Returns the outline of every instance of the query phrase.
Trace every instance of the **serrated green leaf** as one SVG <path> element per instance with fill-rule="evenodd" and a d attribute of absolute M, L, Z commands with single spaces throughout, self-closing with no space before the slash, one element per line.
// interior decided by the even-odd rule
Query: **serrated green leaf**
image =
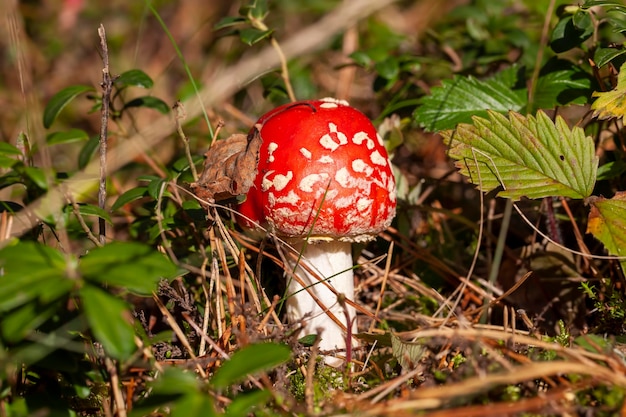
<path fill-rule="evenodd" d="M 61 132 L 55 132 L 47 135 L 46 140 L 49 145 L 52 145 L 64 143 L 69 143 L 87 140 L 89 138 L 88 134 L 84 131 L 80 129 L 70 129 L 72 130 Z"/>
<path fill-rule="evenodd" d="M 420 105 L 414 113 L 415 122 L 430 131 L 439 131 L 447 129 L 453 129 L 458 123 L 470 123 L 473 116 L 486 117 L 488 109 L 494 111 L 505 113 L 511 110 L 520 112 L 526 105 L 524 94 L 520 94 L 512 89 L 513 85 L 503 82 L 501 78 L 494 78 L 483 81 L 470 77 L 455 76 L 452 80 L 444 80 L 441 87 L 433 88 L 431 95 L 423 98 Z"/>
<path fill-rule="evenodd" d="M 558 106 L 564 106 L 570 104 L 575 104 L 582 105 L 587 104 L 589 96 L 592 92 L 592 81 L 590 77 L 586 72 L 575 66 L 569 63 L 565 63 L 561 60 L 555 60 L 550 62 L 550 67 L 546 66 L 539 78 L 536 86 L 533 107 L 535 111 L 542 109 L 551 109 Z"/>
<path fill-rule="evenodd" d="M 157 289 L 158 282 L 162 279 L 172 279 L 176 273 L 176 266 L 162 254 L 149 246 L 133 242 L 113 242 L 103 247 L 94 249 L 82 258 L 79 265 L 79 271 L 86 280 L 119 287 L 127 290 L 136 294 L 148 296 Z"/>
<path fill-rule="evenodd" d="M 474 125 L 462 124 L 454 131 L 441 132 L 446 144 L 450 147 L 448 155 L 456 161 L 456 165 L 465 176 L 480 189 L 485 192 L 501 187 L 500 196 L 517 200 L 524 196 L 533 199 L 551 196 L 559 196 L 584 199 L 590 196 L 595 185 L 598 161 L 592 138 L 586 137 L 583 130 L 577 127 L 571 130 L 560 116 L 554 123 L 544 112 L 538 112 L 536 117 L 526 117 L 511 111 L 507 117 L 496 112 L 489 111 L 489 119 L 474 117 Z"/>
<path fill-rule="evenodd" d="M 259 343 L 246 346 L 233 354 L 230 359 L 223 364 L 215 373 L 211 381 L 216 388 L 225 388 L 230 385 L 242 380 L 248 376 L 253 374 L 271 369 L 289 360 L 291 356 L 291 350 L 285 345 L 274 343 Z"/>
<path fill-rule="evenodd" d="M 124 109 L 135 107 L 142 107 L 151 108 L 156 110 L 163 114 L 168 114 L 171 108 L 162 100 L 158 98 L 151 96 L 142 96 L 131 100 L 124 105 Z"/>
<path fill-rule="evenodd" d="M 129 358 L 136 349 L 134 338 L 134 329 L 131 323 L 131 317 L 128 304 L 122 300 L 92 285 L 85 285 L 80 291 L 80 297 L 85 315 L 91 330 L 97 341 L 101 343 L 104 349 L 111 357 L 121 360 L 125 360 Z"/>
<path fill-rule="evenodd" d="M 79 95 L 84 93 L 96 91 L 92 86 L 78 85 L 76 86 L 71 86 L 64 89 L 55 94 L 50 100 L 44 110 L 43 117 L 43 123 L 45 128 L 49 128 L 66 105 Z"/>
<path fill-rule="evenodd" d="M 244 28 L 239 31 L 240 39 L 245 43 L 250 46 L 268 37 L 272 34 L 273 30 L 260 30 L 253 28 Z"/>
<path fill-rule="evenodd" d="M 131 202 L 141 198 L 147 195 L 148 187 L 142 186 L 141 187 L 137 187 L 130 189 L 119 196 L 111 208 L 112 212 Z"/>
<path fill-rule="evenodd" d="M 596 101 L 592 104 L 591 109 L 594 110 L 594 116 L 601 120 L 615 118 L 623 118 L 626 113 L 626 62 L 621 67 L 618 76 L 617 85 L 613 90 L 606 92 L 594 92 L 592 97 L 597 97 Z"/>
<path fill-rule="evenodd" d="M 153 87 L 153 80 L 144 72 L 138 69 L 133 69 L 123 73 L 115 79 L 115 84 L 121 86 L 134 86 L 148 89 Z"/>

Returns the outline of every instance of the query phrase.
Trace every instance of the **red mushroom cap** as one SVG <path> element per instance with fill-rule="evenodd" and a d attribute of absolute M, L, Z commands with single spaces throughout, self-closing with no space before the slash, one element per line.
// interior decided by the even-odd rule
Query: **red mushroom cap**
<path fill-rule="evenodd" d="M 395 214 L 396 202 L 395 182 L 388 156 L 381 139 L 371 122 L 366 116 L 343 101 L 327 98 L 322 100 L 304 101 L 283 105 L 262 116 L 257 123 L 263 141 L 260 151 L 257 177 L 244 202 L 240 205 L 239 212 L 254 222 L 266 226 L 278 235 L 323 240 L 367 241 L 389 226 Z M 241 219 L 244 226 L 253 227 L 252 223 Z"/>

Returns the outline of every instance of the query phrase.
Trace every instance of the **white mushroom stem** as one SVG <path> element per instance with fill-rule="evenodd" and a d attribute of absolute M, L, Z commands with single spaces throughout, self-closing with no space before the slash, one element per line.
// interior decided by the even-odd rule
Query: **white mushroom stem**
<path fill-rule="evenodd" d="M 298 243 L 292 246 L 303 255 L 296 266 L 297 256 L 286 256 L 289 267 L 302 281 L 304 288 L 291 274 L 287 275 L 288 284 L 287 288 L 288 298 L 286 304 L 287 319 L 292 323 L 303 322 L 304 326 L 298 337 L 316 333 L 321 328 L 321 340 L 319 346 L 321 351 L 337 351 L 340 356 L 345 357 L 347 334 L 346 330 L 349 325 L 353 335 L 356 329 L 355 309 L 346 302 L 342 303 L 338 302 L 338 295 L 342 294 L 346 299 L 354 301 L 354 284 L 353 263 L 350 242 L 325 241 L 313 243 Z M 346 361 L 325 354 L 325 362 L 332 366 L 339 366 Z M 352 337 L 350 346 L 354 348 L 358 342 Z M 344 326 L 343 328 L 332 319 L 331 314 Z"/>

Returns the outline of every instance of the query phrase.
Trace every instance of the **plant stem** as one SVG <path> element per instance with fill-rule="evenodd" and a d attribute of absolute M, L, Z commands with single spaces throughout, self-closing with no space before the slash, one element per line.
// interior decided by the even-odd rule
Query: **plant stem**
<path fill-rule="evenodd" d="M 110 75 L 108 49 L 105 30 L 102 23 L 98 29 L 98 33 L 100 38 L 102 51 L 102 57 L 104 66 L 102 71 L 103 77 L 101 86 L 103 90 L 101 116 L 101 126 L 99 146 L 100 154 L 100 175 L 98 197 L 99 207 L 104 210 L 106 205 L 107 159 L 107 149 L 108 123 L 110 108 L 110 103 L 112 88 L 112 79 Z M 99 218 L 99 241 L 103 246 L 106 242 L 106 223 L 103 218 Z"/>

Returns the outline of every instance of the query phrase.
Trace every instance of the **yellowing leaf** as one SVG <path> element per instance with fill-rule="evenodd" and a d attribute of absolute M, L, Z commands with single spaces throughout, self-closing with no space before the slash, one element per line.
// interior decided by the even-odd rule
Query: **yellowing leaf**
<path fill-rule="evenodd" d="M 626 256 L 626 192 L 617 192 L 613 198 L 609 199 L 602 197 L 594 198 L 591 202 L 591 208 L 588 219 L 587 233 L 591 233 L 604 244 L 610 254 L 620 256 Z"/>
<path fill-rule="evenodd" d="M 600 119 L 623 118 L 626 113 L 626 62 L 620 69 L 616 88 L 607 92 L 594 92 L 593 96 L 598 98 L 592 105 L 590 109 L 594 110 L 594 116 Z"/>

